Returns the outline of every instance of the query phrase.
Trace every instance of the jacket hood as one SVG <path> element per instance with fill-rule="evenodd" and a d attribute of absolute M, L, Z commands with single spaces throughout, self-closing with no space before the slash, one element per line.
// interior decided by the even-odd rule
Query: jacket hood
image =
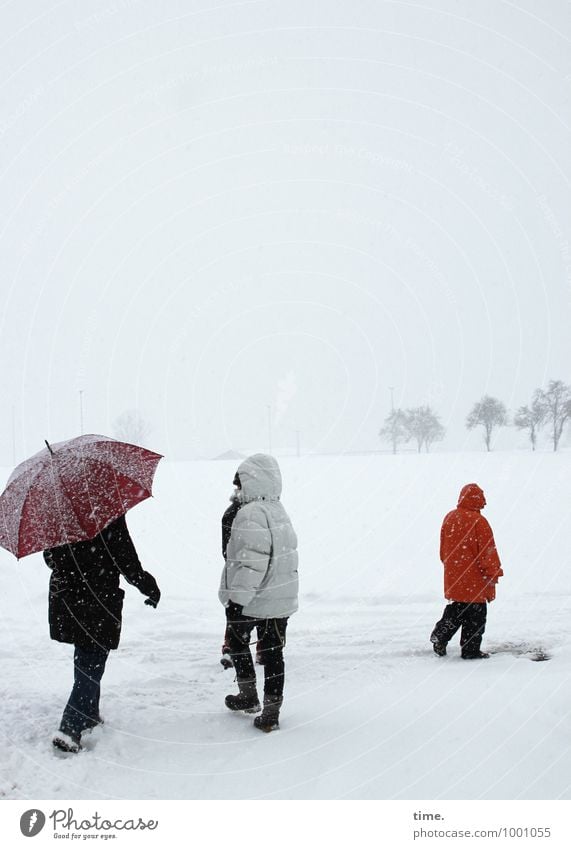
<path fill-rule="evenodd" d="M 265 454 L 256 454 L 247 458 L 238 468 L 238 473 L 241 483 L 240 500 L 244 502 L 255 500 L 278 500 L 282 490 L 282 479 L 278 463 L 273 456 Z"/>
<path fill-rule="evenodd" d="M 460 493 L 458 501 L 458 508 L 461 508 L 480 511 L 486 505 L 486 501 L 483 490 L 476 483 L 469 483 L 463 487 Z"/>

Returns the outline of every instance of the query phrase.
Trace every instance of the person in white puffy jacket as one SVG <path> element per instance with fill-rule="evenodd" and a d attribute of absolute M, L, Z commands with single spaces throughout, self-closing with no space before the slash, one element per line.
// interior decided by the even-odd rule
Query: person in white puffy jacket
<path fill-rule="evenodd" d="M 250 649 L 250 637 L 255 626 L 259 626 L 259 649 L 262 655 L 264 674 L 264 710 L 253 724 L 262 731 L 271 731 L 279 726 L 279 715 L 283 700 L 284 678 L 284 650 L 288 618 L 298 609 L 298 569 L 297 538 L 288 515 L 280 501 L 282 482 L 279 466 L 274 457 L 264 454 L 255 454 L 244 461 L 236 471 L 240 486 L 238 497 L 242 505 L 233 521 L 218 597 L 226 609 L 228 646 L 236 672 L 239 694 L 226 696 L 225 703 L 229 709 L 256 713 L 260 711 L 255 670 Z"/>

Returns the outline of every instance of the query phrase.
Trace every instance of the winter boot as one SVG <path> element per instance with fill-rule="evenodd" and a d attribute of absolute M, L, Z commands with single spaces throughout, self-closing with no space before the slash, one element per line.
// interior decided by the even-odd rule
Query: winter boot
<path fill-rule="evenodd" d="M 89 719 L 88 724 L 85 729 L 85 731 L 91 731 L 97 727 L 104 725 L 104 719 L 98 714 L 97 717 Z"/>
<path fill-rule="evenodd" d="M 446 648 L 446 643 L 441 642 L 434 634 L 431 634 L 430 640 L 433 646 L 433 650 L 436 655 L 441 656 L 446 656 L 447 653 Z"/>
<path fill-rule="evenodd" d="M 462 652 L 462 659 L 488 659 L 491 655 L 488 653 L 480 651 L 472 654 L 466 654 Z"/>
<path fill-rule="evenodd" d="M 283 701 L 281 697 L 274 695 L 264 695 L 264 706 L 262 714 L 254 719 L 254 726 L 260 730 L 267 733 L 279 728 L 279 714 Z"/>
<path fill-rule="evenodd" d="M 235 695 L 226 695 L 225 702 L 226 707 L 233 711 L 243 711 L 247 713 L 257 713 L 261 710 L 255 682 L 242 682 L 238 681 L 239 690 L 239 694 Z"/>
<path fill-rule="evenodd" d="M 80 739 L 80 735 L 73 735 L 58 731 L 54 736 L 52 742 L 53 747 L 65 753 L 78 753 L 82 748 Z"/>

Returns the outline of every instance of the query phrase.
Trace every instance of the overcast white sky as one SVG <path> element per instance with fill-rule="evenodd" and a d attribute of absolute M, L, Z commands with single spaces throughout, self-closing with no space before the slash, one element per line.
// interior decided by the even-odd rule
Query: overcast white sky
<path fill-rule="evenodd" d="M 228 449 L 268 450 L 268 407 L 276 452 L 293 451 L 298 430 L 304 452 L 378 448 L 378 430 L 390 407 L 390 386 L 400 407 L 431 402 L 449 431 L 442 449 L 481 446 L 481 436 L 463 429 L 468 408 L 485 393 L 499 396 L 513 411 L 551 377 L 571 381 L 571 286 L 569 178 L 571 66 L 569 4 L 561 0 L 388 2 L 355 0 L 124 0 L 68 2 L 5 2 L 0 13 L 0 236 L 1 266 L 0 389 L 5 424 L 0 431 L 0 462 L 12 464 L 14 419 L 17 459 L 79 432 L 79 390 L 83 390 L 85 431 L 112 434 L 112 422 L 125 408 L 139 408 L 152 426 L 151 445 L 171 458 L 211 456 Z M 501 444 L 524 444 L 526 439 L 505 433 Z"/>

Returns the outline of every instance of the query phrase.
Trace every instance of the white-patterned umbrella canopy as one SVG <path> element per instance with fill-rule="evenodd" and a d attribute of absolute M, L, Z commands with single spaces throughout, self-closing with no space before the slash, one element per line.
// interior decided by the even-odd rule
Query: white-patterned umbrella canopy
<path fill-rule="evenodd" d="M 162 456 L 141 447 L 98 435 L 84 435 L 73 439 L 48 446 L 18 466 L 11 475 L 0 499 L 0 544 L 19 558 L 31 553 L 64 544 L 91 539 L 112 521 L 152 494 L 152 484 L 156 468 Z"/>

